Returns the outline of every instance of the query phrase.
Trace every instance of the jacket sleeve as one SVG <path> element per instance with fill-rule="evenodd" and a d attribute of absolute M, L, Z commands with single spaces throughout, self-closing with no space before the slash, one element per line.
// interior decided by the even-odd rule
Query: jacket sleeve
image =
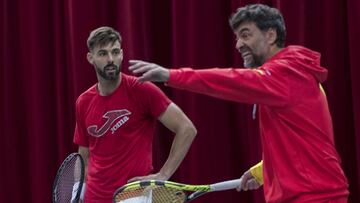
<path fill-rule="evenodd" d="M 280 71 L 275 71 L 263 68 L 253 69 L 216 68 L 195 70 L 190 68 L 181 68 L 179 69 L 174 69 L 170 70 L 170 78 L 167 85 L 173 87 L 207 95 L 219 98 L 233 101 L 253 104 L 253 103 L 277 106 L 283 106 L 286 104 L 289 92 L 289 88 L 287 84 L 287 77 L 285 77 L 284 73 Z"/>
<path fill-rule="evenodd" d="M 252 174 L 252 175 L 261 186 L 263 183 L 263 161 L 260 161 L 260 162 L 249 169 L 251 174 Z"/>

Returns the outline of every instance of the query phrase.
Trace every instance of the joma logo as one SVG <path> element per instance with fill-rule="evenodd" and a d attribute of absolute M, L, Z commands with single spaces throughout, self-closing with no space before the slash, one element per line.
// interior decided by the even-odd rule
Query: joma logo
<path fill-rule="evenodd" d="M 88 127 L 87 130 L 89 134 L 95 137 L 100 137 L 106 133 L 111 127 L 114 122 L 119 119 L 121 120 L 112 128 L 112 134 L 116 130 L 123 124 L 130 119 L 127 116 L 131 114 L 128 110 L 124 109 L 121 110 L 115 110 L 106 112 L 102 117 L 106 119 L 106 121 L 99 129 L 97 125 L 93 125 Z"/>

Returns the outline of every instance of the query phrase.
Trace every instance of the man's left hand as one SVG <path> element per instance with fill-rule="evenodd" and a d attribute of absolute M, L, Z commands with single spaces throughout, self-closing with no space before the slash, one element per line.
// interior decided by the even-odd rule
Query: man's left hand
<path fill-rule="evenodd" d="M 164 181 L 168 179 L 165 175 L 163 175 L 160 173 L 154 173 L 156 174 L 152 174 L 145 176 L 140 176 L 134 177 L 128 180 L 128 183 L 136 181 L 151 180 L 160 180 Z"/>

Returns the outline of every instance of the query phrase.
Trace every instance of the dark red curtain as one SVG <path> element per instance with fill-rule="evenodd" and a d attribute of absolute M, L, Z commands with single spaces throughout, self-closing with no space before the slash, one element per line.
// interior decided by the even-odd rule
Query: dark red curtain
<path fill-rule="evenodd" d="M 152 61 L 168 67 L 188 66 L 201 67 L 242 67 L 242 59 L 235 49 L 235 39 L 228 25 L 228 17 L 238 7 L 250 3 L 263 3 L 279 8 L 283 13 L 287 28 L 287 44 L 298 44 L 306 46 L 322 53 L 322 64 L 329 69 L 329 77 L 324 86 L 327 93 L 334 124 L 336 146 L 343 161 L 343 167 L 350 183 L 350 202 L 360 202 L 360 82 L 359 55 L 357 49 L 360 45 L 360 2 L 356 0 L 330 1 L 326 0 L 300 0 L 296 1 L 278 0 L 257 1 L 253 0 L 210 1 L 206 0 L 72 0 L 2 0 L 0 4 L 0 106 L 1 110 L 0 125 L 1 132 L 0 163 L 0 202 L 23 202 L 46 203 L 51 202 L 51 188 L 58 167 L 68 154 L 78 149 L 72 142 L 74 126 L 74 103 L 78 95 L 96 82 L 95 72 L 86 60 L 86 40 L 91 29 L 104 25 L 113 26 L 122 33 L 125 58 L 122 70 L 127 73 L 128 59 L 142 59 Z M 261 149 L 256 120 L 251 119 L 251 106 L 219 100 L 205 96 L 168 88 L 159 84 L 169 97 L 185 111 L 198 128 L 198 135 L 188 155 L 171 180 L 194 184 L 201 184 L 237 178 L 246 170 L 261 159 Z M 196 202 L 264 202 L 261 188 L 257 191 L 243 192 L 228 191 L 210 194 L 201 198 Z M 154 151 L 155 168 L 159 168 L 167 156 L 172 137 L 173 136 L 160 125 Z"/>

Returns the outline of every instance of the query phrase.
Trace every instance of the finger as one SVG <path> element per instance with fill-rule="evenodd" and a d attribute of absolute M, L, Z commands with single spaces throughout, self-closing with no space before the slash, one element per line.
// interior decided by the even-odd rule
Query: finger
<path fill-rule="evenodd" d="M 150 71 L 150 70 L 155 68 L 157 67 L 153 64 L 137 64 L 135 65 L 134 65 L 130 67 L 129 68 L 130 71 L 135 74 L 141 74 L 145 72 Z"/>
<path fill-rule="evenodd" d="M 128 61 L 130 66 L 129 65 L 129 69 L 135 69 L 142 66 L 150 64 L 153 64 L 145 61 L 137 60 L 130 60 Z"/>
<path fill-rule="evenodd" d="M 145 63 L 145 61 L 139 60 L 129 60 L 130 65 L 131 64 L 140 63 Z"/>
<path fill-rule="evenodd" d="M 253 182 L 253 189 L 257 189 L 261 186 L 259 182 L 258 181 L 254 179 Z"/>
<path fill-rule="evenodd" d="M 138 81 L 141 82 L 152 81 L 152 76 L 150 72 L 148 72 L 144 73 L 141 77 L 138 77 Z"/>
<path fill-rule="evenodd" d="M 247 177 L 243 175 L 241 178 L 239 189 L 241 191 L 242 190 L 246 191 L 247 189 L 247 181 L 248 181 Z"/>
<path fill-rule="evenodd" d="M 140 77 L 138 77 L 138 81 L 141 82 L 146 82 L 150 80 L 146 77 L 142 76 Z"/>
<path fill-rule="evenodd" d="M 242 189 L 245 191 L 249 190 L 248 189 L 248 182 L 246 182 L 246 183 L 243 187 Z"/>
<path fill-rule="evenodd" d="M 240 179 L 240 183 L 238 187 L 236 187 L 236 189 L 239 193 L 242 189 L 242 185 L 244 180 L 242 176 Z"/>
<path fill-rule="evenodd" d="M 242 190 L 240 186 L 235 189 L 239 192 Z"/>
<path fill-rule="evenodd" d="M 131 71 L 135 74 L 142 74 L 147 72 L 155 68 L 155 67 L 157 67 L 152 64 L 148 64 L 144 65 L 140 67 Z"/>
<path fill-rule="evenodd" d="M 246 185 L 247 185 L 248 178 L 247 177 L 243 175 L 241 178 L 240 184 L 240 188 L 243 190 L 247 189 Z"/>
<path fill-rule="evenodd" d="M 140 180 L 142 177 L 138 176 L 136 177 L 134 177 L 132 178 L 127 181 L 128 183 Z"/>
<path fill-rule="evenodd" d="M 248 186 L 250 190 L 258 189 L 260 186 L 260 184 L 254 179 L 253 179 L 249 181 L 249 186 Z"/>
<path fill-rule="evenodd" d="M 249 180 L 248 183 L 248 189 L 251 190 L 256 189 L 256 182 L 253 180 Z"/>
<path fill-rule="evenodd" d="M 128 68 L 130 71 L 133 71 L 137 69 L 142 67 L 143 66 L 150 64 L 148 63 L 142 62 L 139 62 L 131 64 Z"/>
<path fill-rule="evenodd" d="M 137 65 L 135 64 L 143 65 L 141 64 L 145 64 L 149 63 L 141 60 L 129 60 L 128 62 L 130 66 Z"/>

